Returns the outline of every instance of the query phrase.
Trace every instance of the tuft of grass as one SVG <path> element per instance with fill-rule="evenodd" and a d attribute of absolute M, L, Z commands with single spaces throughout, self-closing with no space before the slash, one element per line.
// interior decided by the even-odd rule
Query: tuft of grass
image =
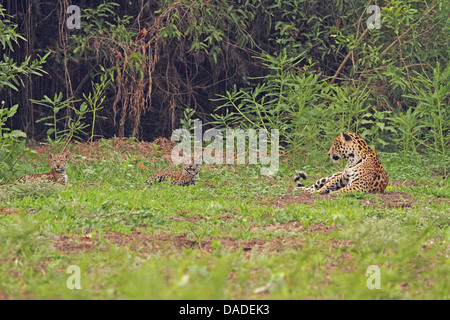
<path fill-rule="evenodd" d="M 7 201 L 15 198 L 18 199 L 27 198 L 27 197 L 36 199 L 42 197 L 50 197 L 62 191 L 64 187 L 58 184 L 52 182 L 42 181 L 35 180 L 37 181 L 26 183 L 14 183 L 9 186 L 5 186 L 1 191 L 0 196 L 0 201 Z"/>

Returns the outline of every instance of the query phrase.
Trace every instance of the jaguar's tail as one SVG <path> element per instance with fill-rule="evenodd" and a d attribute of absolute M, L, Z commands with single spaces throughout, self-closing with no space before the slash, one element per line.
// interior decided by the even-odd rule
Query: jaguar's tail
<path fill-rule="evenodd" d="M 302 184 L 301 179 L 307 179 L 307 174 L 305 172 L 301 171 L 299 171 L 295 176 L 294 178 L 295 184 L 297 188 L 304 187 L 306 186 Z"/>

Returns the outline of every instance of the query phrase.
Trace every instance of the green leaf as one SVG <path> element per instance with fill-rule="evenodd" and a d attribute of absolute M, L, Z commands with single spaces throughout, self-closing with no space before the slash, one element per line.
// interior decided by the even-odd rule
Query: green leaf
<path fill-rule="evenodd" d="M 8 113 L 7 118 L 11 118 L 12 117 L 16 114 L 18 106 L 18 104 L 17 104 L 13 106 L 9 109 Z"/>
<path fill-rule="evenodd" d="M 13 130 L 9 133 L 7 133 L 3 136 L 7 137 L 16 138 L 27 138 L 26 133 L 22 132 L 24 131 L 18 130 Z"/>

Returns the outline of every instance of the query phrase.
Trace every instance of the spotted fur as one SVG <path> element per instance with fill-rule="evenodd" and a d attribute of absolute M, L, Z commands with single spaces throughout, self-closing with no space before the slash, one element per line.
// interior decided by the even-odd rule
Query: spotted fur
<path fill-rule="evenodd" d="M 155 182 L 162 182 L 168 179 L 172 184 L 177 185 L 185 186 L 195 184 L 195 180 L 199 178 L 198 164 L 189 164 L 184 166 L 183 170 L 179 171 L 168 171 L 168 170 L 156 173 L 149 177 L 146 181 L 146 183 L 152 184 Z"/>
<path fill-rule="evenodd" d="M 63 152 L 65 153 L 55 154 L 50 153 L 48 157 L 48 161 L 51 167 L 51 171 L 47 173 L 39 174 L 34 174 L 26 175 L 19 179 L 18 182 L 23 183 L 33 182 L 38 181 L 42 181 L 58 183 L 64 185 L 68 183 L 68 177 L 66 171 L 67 160 L 71 158 L 70 152 Z"/>
<path fill-rule="evenodd" d="M 327 193 L 338 194 L 356 191 L 376 193 L 383 193 L 389 183 L 389 177 L 387 172 L 383 167 L 378 154 L 371 149 L 364 140 L 353 133 L 341 133 L 334 141 L 328 153 L 328 154 L 335 163 L 343 159 L 349 159 L 343 172 L 339 172 L 318 180 L 310 187 L 306 187 L 301 183 L 301 179 L 307 179 L 306 173 L 300 171 L 294 178 L 297 188 L 311 193 L 316 192 L 323 194 Z"/>

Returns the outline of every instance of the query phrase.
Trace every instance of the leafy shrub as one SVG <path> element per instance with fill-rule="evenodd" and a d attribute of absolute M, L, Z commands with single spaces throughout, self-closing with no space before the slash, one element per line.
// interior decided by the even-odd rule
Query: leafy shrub
<path fill-rule="evenodd" d="M 267 130 L 276 129 L 280 130 L 280 139 L 288 150 L 327 149 L 331 140 L 335 138 L 340 131 L 350 131 L 362 133 L 369 139 L 374 135 L 385 129 L 383 116 L 369 121 L 363 118 L 372 115 L 368 112 L 371 107 L 367 99 L 369 94 L 366 90 L 353 88 L 349 85 L 335 85 L 320 77 L 310 66 L 299 68 L 298 64 L 304 61 L 303 55 L 292 58 L 287 57 L 286 51 L 284 51 L 276 57 L 266 56 L 262 58 L 264 64 L 273 72 L 269 75 L 259 78 L 260 83 L 254 88 L 237 89 L 218 98 L 223 104 L 216 109 L 216 113 L 212 115 L 216 125 L 222 125 L 228 128 L 238 126 L 244 129 L 254 128 Z M 367 124 L 375 124 L 377 129 L 367 129 Z M 376 119 L 381 122 L 376 126 Z"/>
<path fill-rule="evenodd" d="M 8 119 L 13 117 L 17 113 L 18 104 L 10 108 L 6 108 L 3 101 L 0 110 L 0 184 L 13 179 L 19 174 L 29 169 L 27 164 L 25 163 L 18 162 L 20 156 L 27 154 L 31 156 L 35 154 L 35 152 L 28 149 L 25 145 L 25 140 L 26 134 L 19 130 L 11 130 L 5 126 Z"/>
<path fill-rule="evenodd" d="M 0 183 L 2 183 L 1 179 L 8 181 L 16 177 L 18 171 L 24 171 L 17 168 L 19 157 L 24 153 L 33 153 L 25 147 L 25 142 L 26 134 L 20 130 L 12 130 L 6 126 L 7 122 L 16 114 L 18 107 L 17 103 L 10 108 L 4 103 L 6 102 L 1 100 L 0 114 Z M 20 77 L 24 75 L 42 75 L 44 72 L 41 66 L 45 63 L 50 51 L 44 56 L 32 61 L 29 56 L 19 65 L 5 54 L 0 59 L 0 94 L 7 88 L 18 91 L 23 82 Z M 12 23 L 7 15 L 5 15 L 5 9 L 0 5 L 0 43 L 3 50 L 7 47 L 13 52 L 14 46 L 18 44 L 20 40 L 26 40 L 21 35 L 15 32 L 17 25 Z M 25 164 L 18 164 L 23 169 Z"/>

